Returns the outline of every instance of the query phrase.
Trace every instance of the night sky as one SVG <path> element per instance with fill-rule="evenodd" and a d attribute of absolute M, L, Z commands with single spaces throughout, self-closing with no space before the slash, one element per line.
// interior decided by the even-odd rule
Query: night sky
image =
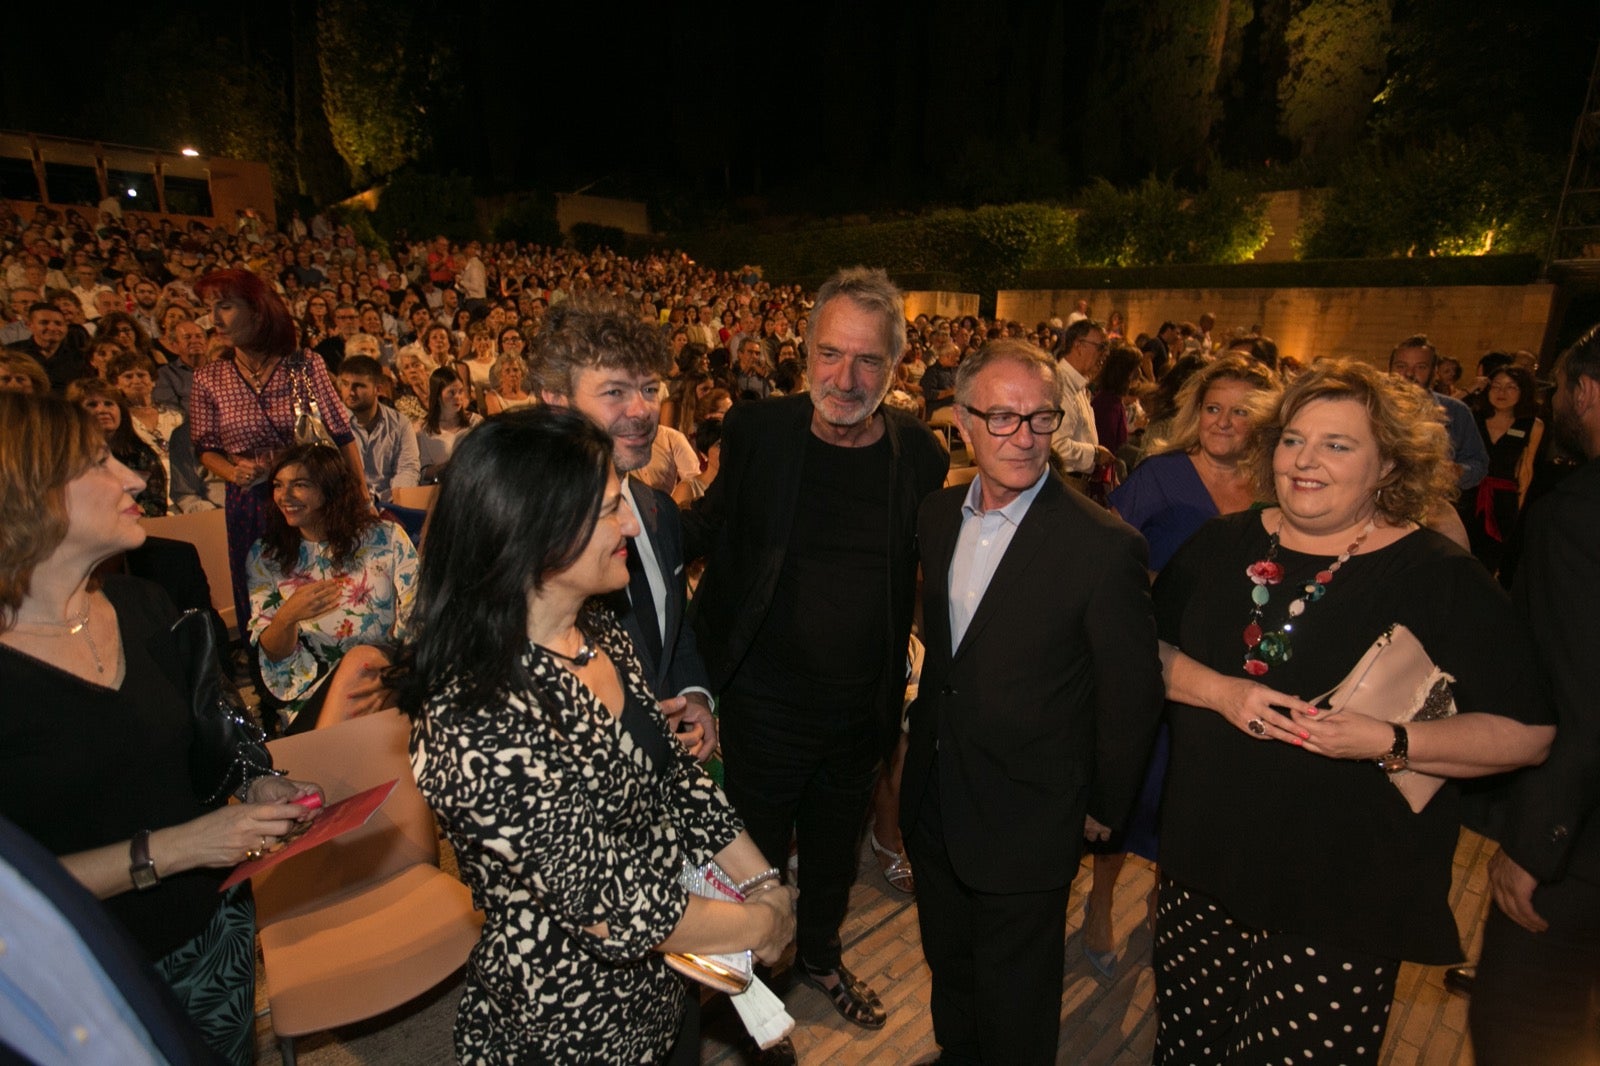
<path fill-rule="evenodd" d="M 829 0 L 814 4 L 521 4 L 482 0 L 416 0 L 407 6 L 447 75 L 426 102 L 431 147 L 415 163 L 424 169 L 470 174 L 481 192 L 591 188 L 597 194 L 758 202 L 776 211 L 908 207 L 958 198 L 962 185 L 952 174 L 1002 155 L 1027 170 L 1030 151 L 1058 170 L 1062 186 L 1075 188 L 1099 173 L 1125 183 L 1162 168 L 1132 150 L 1107 149 L 1105 133 L 1083 124 L 1091 98 L 1126 82 L 1160 78 L 1117 38 L 1132 17 L 1157 20 L 1203 0 L 1082 0 L 1066 3 L 936 0 L 918 4 Z M 295 95 L 293 27 L 316 10 L 313 0 L 235 6 L 179 1 L 149 4 L 11 5 L 0 72 L 0 126 L 144 144 L 178 135 L 162 127 L 163 98 L 208 90 L 191 57 L 200 49 L 217 62 L 249 61 L 277 81 L 291 112 Z M 1414 10 L 1439 12 L 1440 106 L 1457 109 L 1450 122 L 1498 124 L 1507 98 L 1527 115 L 1539 142 L 1562 156 L 1593 60 L 1600 15 L 1593 0 L 1532 0 L 1512 6 L 1497 0 L 1394 0 L 1396 20 Z M 1291 154 L 1273 132 L 1275 57 L 1262 36 L 1312 0 L 1222 0 L 1252 18 L 1245 62 L 1219 93 L 1225 111 L 1208 148 L 1223 164 L 1252 166 Z M 1132 105 L 1113 116 L 1120 126 L 1157 129 L 1171 117 Z M 394 47 L 379 33 L 365 47 Z"/>

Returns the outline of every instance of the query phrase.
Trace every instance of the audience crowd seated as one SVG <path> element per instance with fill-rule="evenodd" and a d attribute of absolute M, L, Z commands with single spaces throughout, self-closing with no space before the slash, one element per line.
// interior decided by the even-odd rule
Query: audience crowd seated
<path fill-rule="evenodd" d="M 134 214 L 92 222 L 76 211 L 0 205 L 0 392 L 60 393 L 90 414 L 146 516 L 223 511 L 239 628 L 254 646 L 257 680 L 301 730 L 386 701 L 378 676 L 404 634 L 423 513 L 392 507 L 392 490 L 434 482 L 484 419 L 541 404 L 539 338 L 554 308 L 603 297 L 649 324 L 665 354 L 648 445 L 629 466 L 634 479 L 705 515 L 717 510 L 723 418 L 735 427 L 733 460 L 746 485 L 774 477 L 776 467 L 743 470 L 752 405 L 841 396 L 831 370 L 817 382 L 813 292 L 765 280 L 757 269 L 717 272 L 676 251 L 630 256 L 533 245 L 400 239 L 386 249 L 363 247 L 352 230 L 325 217 L 288 220 L 282 233 L 207 227 Z M 1241 456 L 1266 399 L 1306 378 L 1403 408 L 1427 387 L 1450 435 L 1444 456 L 1429 491 L 1400 508 L 1381 496 L 1350 507 L 1378 520 L 1341 580 L 1361 585 L 1364 563 L 1427 542 L 1430 566 L 1448 553 L 1405 525 L 1416 519 L 1468 543 L 1487 569 L 1511 584 L 1524 511 L 1580 458 L 1563 451 L 1531 353 L 1488 353 L 1469 376 L 1418 333 L 1395 346 L 1385 384 L 1319 361 L 1317 352 L 1281 351 L 1258 324 L 1219 325 L 1213 315 L 1174 307 L 1144 323 L 1086 297 L 1068 315 L 1027 323 L 977 315 L 916 314 L 894 325 L 881 403 L 935 428 L 942 444 L 960 448 L 964 414 L 955 386 L 962 364 L 994 340 L 1029 345 L 1052 356 L 1062 393 L 1050 464 L 1066 485 L 1140 528 L 1157 572 L 1203 527 L 1285 493 L 1262 466 L 1256 481 Z M 1171 676 L 1175 654 L 1197 640 L 1173 589 L 1225 583 L 1205 562 L 1231 549 L 1206 542 L 1157 589 L 1157 616 L 1168 644 L 1169 696 L 1182 704 L 1170 748 L 1179 793 L 1199 794 L 1196 753 L 1214 751 L 1210 767 L 1346 751 L 1301 705 L 1284 721 L 1214 706 L 1211 672 L 1232 669 L 1205 644 Z M 1234 892 L 1231 869 L 1198 856 L 1181 819 L 1168 819 L 1161 837 L 1164 872 L 1158 982 L 1193 999 L 1186 938 L 1172 929 L 1219 899 L 1264 935 L 1291 919 Z M 832 846 L 818 848 L 812 878 L 828 885 L 802 903 L 803 978 L 820 984 L 851 1021 L 883 1024 L 879 998 L 844 967 L 838 955 L 836 870 L 849 864 Z M 1107 912 L 1123 850 L 1153 856 L 1166 732 L 1131 832 L 1102 843 L 1085 951 L 1106 976 L 1116 965 Z M 1384 968 L 1396 953 L 1443 959 L 1454 948 L 1433 927 L 1375 952 L 1368 929 L 1344 917 L 1313 929 Z M 728 781 L 763 850 L 783 866 L 782 820 L 755 805 L 774 775 L 734 766 Z M 1292 543 L 1305 532 L 1292 510 L 1274 527 L 1232 518 L 1240 543 L 1299 559 Z M 902 887 L 915 884 L 900 832 L 875 818 L 875 842 Z M 1460 776 L 1511 761 L 1430 757 L 1414 738 L 1413 762 Z M 1309 652 L 1284 674 L 1337 674 L 1350 664 Z M 1485 702 L 1471 663 L 1461 663 L 1463 711 Z M 1161 1053 L 1177 1062 L 1181 1026 L 1164 1011 Z M 1329 788 L 1356 791 L 1345 764 L 1325 758 Z M 897 784 L 904 744 L 885 752 L 884 790 Z M 1406 898 L 1417 921 L 1437 924 L 1436 901 Z M 854 774 L 846 807 L 854 820 L 870 788 Z M 1209 1009 L 1203 1041 L 1236 1023 Z M 1459 654 L 1460 634 L 1441 629 L 1440 653 Z M 729 636 L 703 617 L 702 636 L 719 647 Z M 1350 872 L 1323 854 L 1306 858 L 1347 880 Z M 739 673 L 734 705 L 762 685 Z M 813 786 L 797 780 L 783 784 L 803 806 Z M 1536 708 L 1506 705 L 1502 712 L 1541 722 Z M 859 697 L 875 708 L 896 678 Z M 1376 408 L 1356 435 L 1385 431 Z M 1497 600 L 1490 604 L 1497 632 L 1511 624 Z M 609 424 L 617 447 L 628 448 L 628 427 Z M 704 556 L 684 555 L 683 572 L 694 575 Z M 341 707 L 330 714 L 320 701 L 337 690 Z M 1305 411 L 1341 401 L 1308 399 Z"/>

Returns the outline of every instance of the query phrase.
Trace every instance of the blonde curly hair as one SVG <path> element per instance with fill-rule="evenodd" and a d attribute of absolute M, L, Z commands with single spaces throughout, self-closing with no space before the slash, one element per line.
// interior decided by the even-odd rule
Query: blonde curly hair
<path fill-rule="evenodd" d="M 1273 457 L 1284 429 L 1307 404 L 1320 400 L 1352 399 L 1364 405 L 1382 459 L 1393 466 L 1379 481 L 1374 499 L 1378 512 L 1392 523 L 1422 522 L 1457 495 L 1459 468 L 1452 460 L 1444 413 L 1429 392 L 1358 360 L 1321 359 L 1285 389 L 1279 402 L 1254 425 L 1242 464 L 1253 475 L 1260 498 L 1276 503 Z"/>

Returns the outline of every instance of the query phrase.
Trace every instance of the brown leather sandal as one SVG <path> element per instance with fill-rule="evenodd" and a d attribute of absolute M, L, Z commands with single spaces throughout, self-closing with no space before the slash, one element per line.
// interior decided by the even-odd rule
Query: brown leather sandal
<path fill-rule="evenodd" d="M 870 1030 L 882 1029 L 887 1021 L 886 1012 L 877 994 L 862 982 L 842 964 L 833 970 L 815 970 L 803 961 L 797 959 L 796 973 L 800 980 L 823 992 L 845 1020 Z M 822 979 L 836 974 L 840 980 L 831 989 L 823 983 Z"/>

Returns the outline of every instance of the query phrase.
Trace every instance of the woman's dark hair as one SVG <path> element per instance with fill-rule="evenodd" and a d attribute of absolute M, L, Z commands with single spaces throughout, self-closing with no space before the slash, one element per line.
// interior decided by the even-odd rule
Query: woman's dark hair
<path fill-rule="evenodd" d="M 668 386 L 668 397 L 674 405 L 675 416 L 672 426 L 687 436 L 692 436 L 697 420 L 699 399 L 697 393 L 699 383 L 711 380 L 709 374 L 692 370 L 688 370 L 671 380 Z"/>
<path fill-rule="evenodd" d="M 108 359 L 104 369 L 105 379 L 113 383 L 124 373 L 142 369 L 154 379 L 156 375 L 156 368 L 152 359 L 140 352 L 119 352 L 119 354 Z"/>
<path fill-rule="evenodd" d="M 199 279 L 194 286 L 197 295 L 204 301 L 214 295 L 219 299 L 231 299 L 249 307 L 254 327 L 249 336 L 237 339 L 237 347 L 260 357 L 290 355 L 296 347 L 296 328 L 287 306 L 257 275 L 245 269 L 230 269 L 210 273 Z"/>
<path fill-rule="evenodd" d="M 327 335 L 333 331 L 332 309 L 329 301 L 322 291 L 314 289 L 306 302 L 305 312 L 300 324 L 302 335 L 309 337 L 315 334 Z M 317 303 L 323 304 L 320 316 L 314 312 L 313 307 Z"/>
<path fill-rule="evenodd" d="M 440 430 L 442 396 L 445 389 L 454 384 L 458 385 L 462 384 L 461 377 L 453 367 L 440 367 L 430 372 L 429 379 L 429 391 L 424 426 L 427 432 L 437 434 Z M 461 416 L 465 421 L 465 413 Z"/>
<path fill-rule="evenodd" d="M 552 574 L 572 564 L 587 545 L 595 527 L 612 463 L 611 438 L 584 416 L 566 408 L 543 406 L 513 410 L 493 418 L 462 438 L 442 478 L 429 526 L 429 544 L 446 546 L 423 554 L 411 624 L 412 637 L 388 677 L 407 713 L 419 715 L 426 700 L 448 684 L 461 685 L 459 704 L 469 707 L 493 699 L 496 694 L 531 685 L 521 660 L 527 645 L 527 598 Z"/>
<path fill-rule="evenodd" d="M 159 517 L 168 514 L 168 480 L 160 455 L 137 434 L 130 409 L 120 390 L 103 379 L 90 377 L 71 382 L 66 391 L 66 400 L 82 408 L 91 396 L 115 402 L 120 412 L 119 426 L 106 435 L 106 443 L 113 455 L 128 468 L 147 477 L 144 489 L 135 494 L 135 502 L 147 517 Z"/>
<path fill-rule="evenodd" d="M 790 359 L 782 362 L 775 368 L 771 380 L 774 387 L 782 390 L 785 395 L 793 395 L 800 389 L 804 379 L 803 369 L 797 359 Z"/>
<path fill-rule="evenodd" d="M 1178 358 L 1162 379 L 1149 404 L 1149 420 L 1153 423 L 1171 419 L 1178 411 L 1177 396 L 1191 376 L 1207 365 L 1207 361 L 1197 353 L 1188 353 Z"/>
<path fill-rule="evenodd" d="M 1489 384 L 1491 388 L 1496 377 L 1505 376 L 1510 378 L 1519 390 L 1519 398 L 1512 411 L 1513 419 L 1532 418 L 1537 412 L 1538 407 L 1535 382 L 1531 374 L 1524 368 L 1511 364 L 1495 370 L 1489 377 Z M 1492 413 L 1492 408 L 1486 402 L 1485 413 Z"/>
<path fill-rule="evenodd" d="M 1513 365 L 1514 361 L 1512 354 L 1501 351 L 1489 351 L 1478 361 L 1478 373 L 1485 378 L 1491 378 L 1502 367 Z"/>
<path fill-rule="evenodd" d="M 676 364 L 680 375 L 693 371 L 708 354 L 708 349 L 703 345 L 692 341 L 677 355 Z"/>
<path fill-rule="evenodd" d="M 326 443 L 296 445 L 285 452 L 272 466 L 269 484 L 288 466 L 298 464 L 305 468 L 307 476 L 323 497 L 322 511 L 323 531 L 335 567 L 351 560 L 366 530 L 380 520 L 371 511 L 366 485 L 356 478 L 342 450 Z M 267 509 L 265 530 L 262 537 L 264 555 L 284 573 L 290 572 L 297 562 L 303 538 L 299 531 L 289 526 L 276 506 Z"/>
<path fill-rule="evenodd" d="M 151 339 L 137 319 L 125 312 L 113 311 L 101 316 L 96 322 L 96 337 L 102 337 L 113 340 L 120 327 L 127 326 L 131 328 L 135 339 L 135 351 L 149 358 L 153 349 Z"/>
<path fill-rule="evenodd" d="M 1106 358 L 1096 381 L 1097 389 L 1121 397 L 1128 393 L 1141 364 L 1141 355 L 1136 349 L 1124 344 L 1119 344 L 1112 347 Z"/>

